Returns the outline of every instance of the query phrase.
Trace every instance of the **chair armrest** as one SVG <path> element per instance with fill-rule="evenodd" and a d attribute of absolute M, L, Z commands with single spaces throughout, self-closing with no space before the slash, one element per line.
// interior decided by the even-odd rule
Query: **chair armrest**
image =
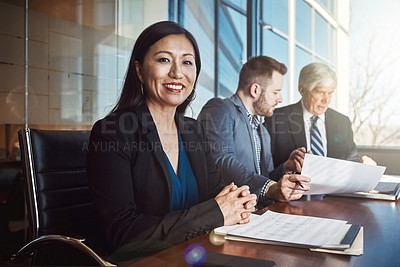
<path fill-rule="evenodd" d="M 11 255 L 11 261 L 14 261 L 28 258 L 32 256 L 36 250 L 45 245 L 49 243 L 58 242 L 64 243 L 70 245 L 75 248 L 86 254 L 90 258 L 101 266 L 117 266 L 101 258 L 99 255 L 86 245 L 82 242 L 86 239 L 81 239 L 60 235 L 44 235 L 33 240 L 24 246 L 17 252 Z"/>

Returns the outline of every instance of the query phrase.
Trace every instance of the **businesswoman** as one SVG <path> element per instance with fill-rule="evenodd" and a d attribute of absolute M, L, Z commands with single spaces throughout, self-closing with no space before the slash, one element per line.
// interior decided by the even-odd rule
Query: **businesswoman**
<path fill-rule="evenodd" d="M 100 216 L 109 242 L 122 258 L 127 259 L 137 253 L 148 253 L 211 231 L 214 227 L 248 222 L 248 217 L 253 210 L 256 203 L 256 196 L 250 193 L 247 186 L 237 188 L 233 183 L 223 188 L 224 182 L 218 173 L 205 141 L 202 128 L 197 121 L 183 116 L 184 112 L 194 96 L 196 83 L 201 65 L 198 47 L 194 38 L 189 32 L 174 22 L 165 21 L 153 24 L 142 32 L 135 43 L 120 99 L 110 115 L 95 123 L 92 130 L 87 158 L 87 174 L 95 205 Z"/>

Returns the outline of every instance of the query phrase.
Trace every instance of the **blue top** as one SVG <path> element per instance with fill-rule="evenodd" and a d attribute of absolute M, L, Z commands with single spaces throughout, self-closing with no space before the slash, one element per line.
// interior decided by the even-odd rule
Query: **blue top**
<path fill-rule="evenodd" d="M 178 130 L 179 146 L 179 157 L 178 168 L 179 178 L 173 168 L 166 154 L 165 155 L 168 163 L 169 171 L 171 176 L 172 190 L 171 207 L 171 211 L 187 209 L 196 204 L 198 204 L 199 199 L 198 194 L 198 189 L 197 182 L 194 175 L 188 158 L 185 150 L 183 144 L 179 131 Z"/>

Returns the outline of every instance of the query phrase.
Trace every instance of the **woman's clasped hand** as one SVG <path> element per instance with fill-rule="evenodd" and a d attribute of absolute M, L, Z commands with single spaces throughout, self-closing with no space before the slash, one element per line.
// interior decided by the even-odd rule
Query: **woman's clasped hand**
<path fill-rule="evenodd" d="M 248 186 L 245 185 L 238 188 L 233 182 L 224 188 L 215 198 L 219 206 L 224 217 L 224 225 L 232 225 L 238 223 L 244 224 L 249 222 L 249 217 L 251 212 L 255 211 L 255 206 L 257 201 L 257 197 L 255 194 L 251 194 Z"/>

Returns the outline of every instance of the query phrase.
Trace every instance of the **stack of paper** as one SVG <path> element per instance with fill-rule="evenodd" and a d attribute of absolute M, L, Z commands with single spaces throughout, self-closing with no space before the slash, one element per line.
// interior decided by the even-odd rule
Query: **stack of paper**
<path fill-rule="evenodd" d="M 249 224 L 219 227 L 214 230 L 215 234 L 224 235 L 226 239 L 259 243 L 281 245 L 301 247 L 309 248 L 318 251 L 354 255 L 360 255 L 363 253 L 362 230 L 359 226 L 348 225 L 346 221 L 306 216 L 292 215 L 268 211 L 262 215 L 252 215 Z"/>

